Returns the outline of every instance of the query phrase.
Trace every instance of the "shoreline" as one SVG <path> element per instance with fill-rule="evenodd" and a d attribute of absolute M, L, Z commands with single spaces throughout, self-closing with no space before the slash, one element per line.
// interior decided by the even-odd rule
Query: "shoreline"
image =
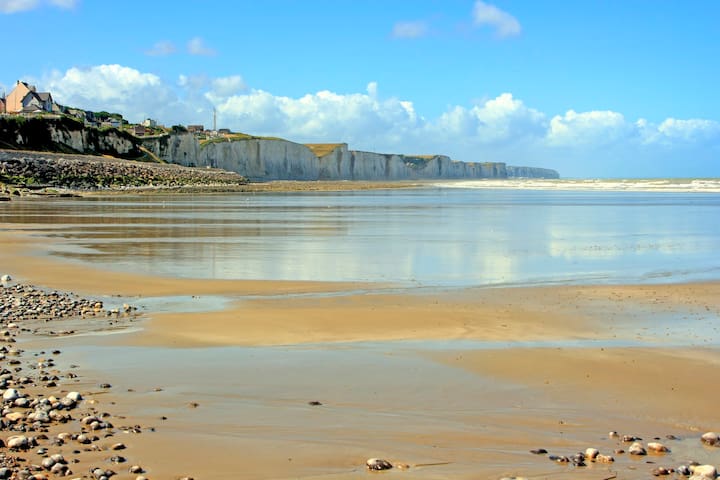
<path fill-rule="evenodd" d="M 103 270 L 47 256 L 48 242 L 37 246 L 30 237 L 6 230 L 0 236 L 0 261 L 5 272 L 44 288 L 90 294 L 137 296 L 135 304 L 148 297 L 178 295 L 253 295 L 259 298 L 239 300 L 215 311 L 145 313 L 141 331 L 111 335 L 29 339 L 27 346 L 62 345 L 64 361 L 90 365 L 86 379 L 88 387 L 105 378 L 115 385 L 112 394 L 96 397 L 104 406 L 158 431 L 128 439 L 129 458 L 147 468 L 149 478 L 177 478 L 178 472 L 212 478 L 354 478 L 363 473 L 365 458 L 380 456 L 412 465 L 413 478 L 461 478 L 546 475 L 593 479 L 619 471 L 628 479 L 647 478 L 651 467 L 623 453 L 611 467 L 595 464 L 584 470 L 558 465 L 527 453 L 538 446 L 566 455 L 593 445 L 608 454 L 626 445 L 605 437 L 609 429 L 650 438 L 672 434 L 683 439 L 670 445 L 674 453 L 653 460 L 671 465 L 691 459 L 720 464 L 720 448 L 707 451 L 696 440 L 704 430 L 718 429 L 715 412 L 718 389 L 712 380 L 720 364 L 720 344 L 706 342 L 720 313 L 720 282 L 675 284 L 474 288 L 398 293 L 392 286 L 313 282 L 166 279 Z M 502 349 L 427 349 L 412 340 L 459 342 L 464 340 L 498 342 Z M 523 346 L 523 342 L 583 342 L 597 340 L 579 348 Z M 684 341 L 679 347 L 664 339 L 679 330 Z M 623 338 L 638 342 L 638 347 L 609 346 Z M 657 322 L 664 316 L 682 321 L 680 325 Z M 238 459 L 247 465 L 243 472 L 235 471 Z M 308 406 L 310 400 L 319 400 L 320 407 Z"/>

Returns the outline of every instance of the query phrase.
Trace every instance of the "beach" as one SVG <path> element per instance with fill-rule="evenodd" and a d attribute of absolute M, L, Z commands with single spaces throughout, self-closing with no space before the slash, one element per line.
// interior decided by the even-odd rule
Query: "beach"
<path fill-rule="evenodd" d="M 213 278 L 151 273 L 135 267 L 108 268 L 104 262 L 89 261 L 69 232 L 80 232 L 78 224 L 64 220 L 50 228 L 28 218 L 2 227 L 0 265 L 17 282 L 102 299 L 105 305 L 140 305 L 138 316 L 118 319 L 89 318 L 70 323 L 77 333 L 58 336 L 40 332 L 17 340 L 25 350 L 59 348 L 58 369 L 78 364 L 79 380 L 59 387 L 77 389 L 96 407 L 143 429 L 141 435 L 116 433 L 126 445 L 127 464 L 141 464 L 148 478 L 353 478 L 374 474 L 364 468 L 367 458 L 378 457 L 410 467 L 379 473 L 416 478 L 647 478 L 657 466 L 677 467 L 692 461 L 720 465 L 720 448 L 702 445 L 700 435 L 719 428 L 717 417 L 719 350 L 720 283 L 704 274 L 679 282 L 530 282 L 459 285 L 453 278 L 435 284 L 419 275 L 415 285 L 363 274 L 331 276 L 329 267 L 314 270 L 317 281 L 286 273 L 254 278 Z M 622 453 L 631 443 L 608 435 L 612 431 L 666 444 L 671 452 L 638 456 Z M 615 458 L 613 463 L 589 462 L 583 467 L 548 460 L 548 455 L 573 455 L 590 447 Z M 84 455 L 82 463 L 103 464 L 112 455 L 102 443 L 100 453 Z M 115 468 L 118 478 L 137 478 L 124 466 Z M 533 455 L 529 450 L 544 448 L 549 454 Z M 309 239 L 318 233 L 303 225 Z M 535 264 L 525 267 L 532 278 Z M 443 280 L 443 270 L 432 270 Z"/>

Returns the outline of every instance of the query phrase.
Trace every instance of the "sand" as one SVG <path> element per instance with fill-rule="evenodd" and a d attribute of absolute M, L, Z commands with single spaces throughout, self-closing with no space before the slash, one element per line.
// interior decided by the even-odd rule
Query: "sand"
<path fill-rule="evenodd" d="M 201 478 L 353 478 L 370 474 L 362 468 L 366 457 L 378 456 L 415 465 L 410 472 L 390 472 L 414 478 L 499 478 L 505 474 L 540 478 L 647 478 L 652 464 L 618 454 L 615 465 L 577 469 L 560 466 L 527 452 L 540 447 L 566 455 L 593 445 L 608 453 L 623 445 L 606 437 L 609 430 L 642 435 L 645 440 L 670 434 L 683 438 L 671 444 L 674 454 L 648 460 L 673 466 L 690 459 L 720 464 L 720 450 L 700 447 L 698 437 L 703 431 L 720 429 L 717 414 L 719 356 L 717 322 L 720 312 L 720 283 L 486 288 L 414 292 L 383 285 L 304 282 L 183 280 L 100 270 L 47 257 L 48 248 L 5 228 L 0 238 L 2 272 L 39 286 L 85 294 L 122 295 L 141 303 L 144 297 L 183 295 L 228 297 L 227 309 L 204 312 L 148 312 L 140 331 L 121 335 L 64 339 L 71 360 L 74 344 L 79 352 L 161 352 L 163 361 L 154 365 L 105 368 L 102 364 L 85 366 L 88 378 L 109 379 L 119 385 L 99 403 L 157 428 L 157 433 L 131 438 L 133 458 L 149 467 L 149 478 L 171 478 L 186 474 Z M 192 355 L 219 361 L 207 370 Z M 307 405 L 308 400 L 322 400 L 320 408 Z M 157 420 L 162 411 L 170 412 L 166 421 Z M 271 360 L 279 356 L 288 358 L 278 365 Z M 154 383 L 162 383 L 163 391 L 154 392 Z M 55 340 L 38 339 L 40 347 Z M 187 407 L 196 398 L 200 408 Z"/>

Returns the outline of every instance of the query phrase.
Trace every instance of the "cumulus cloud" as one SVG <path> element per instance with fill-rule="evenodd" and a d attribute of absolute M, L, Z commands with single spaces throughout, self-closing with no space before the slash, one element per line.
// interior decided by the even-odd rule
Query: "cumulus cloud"
<path fill-rule="evenodd" d="M 616 142 L 621 139 L 631 136 L 636 132 L 633 125 L 627 122 L 622 114 L 610 111 L 594 111 L 578 113 L 573 110 L 570 110 L 561 116 L 557 114 L 550 122 L 547 138 L 549 144 L 561 146 L 591 144 L 597 145 Z"/>
<path fill-rule="evenodd" d="M 119 112 L 132 121 L 137 121 L 149 117 L 157 118 L 187 114 L 191 106 L 180 101 L 175 93 L 158 76 L 148 73 L 143 73 L 135 69 L 115 64 L 83 68 L 72 68 L 63 73 L 56 72 L 44 83 L 46 88 L 53 93 L 54 99 L 62 104 L 92 110 L 105 110 Z"/>
<path fill-rule="evenodd" d="M 177 50 L 175 44 L 169 41 L 159 41 L 153 45 L 153 47 L 145 51 L 145 54 L 151 56 L 165 56 L 174 54 Z"/>
<path fill-rule="evenodd" d="M 0 13 L 10 14 L 20 12 L 32 10 L 47 5 L 51 5 L 59 8 L 68 9 L 74 8 L 79 2 L 79 0 L 44 0 L 46 1 L 38 0 L 0 0 Z"/>
<path fill-rule="evenodd" d="M 188 53 L 192 55 L 203 56 L 213 56 L 217 54 L 216 50 L 211 48 L 206 45 L 204 40 L 200 37 L 194 37 L 189 41 L 187 45 L 187 49 Z"/>
<path fill-rule="evenodd" d="M 248 86 L 240 75 L 212 78 L 202 75 L 181 75 L 170 83 L 155 75 L 120 65 L 101 65 L 89 68 L 72 68 L 36 82 L 39 88 L 50 91 L 59 103 L 88 109 L 117 111 L 133 122 L 150 116 L 167 125 L 211 122 L 213 108 L 217 109 L 219 126 L 253 134 L 277 136 L 300 142 L 347 142 L 353 149 L 395 153 L 421 153 L 446 154 L 460 161 L 503 161 L 511 164 L 556 168 L 567 176 L 601 176 L 611 170 L 616 177 L 631 165 L 644 169 L 643 176 L 659 175 L 664 165 L 687 169 L 693 163 L 704 175 L 720 175 L 720 122 L 713 120 L 668 118 L 656 124 L 643 119 L 632 122 L 619 112 L 603 110 L 580 112 L 573 110 L 551 116 L 529 106 L 508 92 L 471 105 L 453 105 L 435 118 L 425 118 L 410 99 L 383 97 L 377 82 L 369 82 L 364 92 L 342 94 L 326 90 L 295 97 L 284 96 Z"/>
<path fill-rule="evenodd" d="M 481 0 L 477 0 L 474 5 L 473 12 L 473 20 L 475 25 L 482 27 L 487 26 L 494 29 L 497 36 L 501 38 L 520 35 L 521 31 L 521 26 L 519 22 L 515 17 L 493 5 L 486 3 Z"/>
<path fill-rule="evenodd" d="M 402 21 L 396 23 L 393 27 L 391 34 L 392 37 L 398 39 L 411 39 L 423 37 L 429 33 L 429 29 L 427 23 L 424 21 Z"/>

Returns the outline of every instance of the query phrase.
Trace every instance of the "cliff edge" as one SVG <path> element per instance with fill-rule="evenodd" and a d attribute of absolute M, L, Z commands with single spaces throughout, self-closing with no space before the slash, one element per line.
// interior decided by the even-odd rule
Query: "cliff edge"
<path fill-rule="evenodd" d="M 469 179 L 523 177 L 536 178 L 559 178 L 558 172 L 550 169 L 527 167 L 511 167 L 499 162 L 466 162 L 456 161 L 444 155 L 419 155 L 385 154 L 350 150 L 347 144 L 301 144 L 281 139 L 245 136 L 241 138 L 220 138 L 204 143 L 199 142 L 193 134 L 181 133 L 143 140 L 143 147 L 164 161 L 189 166 L 198 166 L 219 168 L 239 173 L 254 181 L 285 180 L 376 180 Z"/>

